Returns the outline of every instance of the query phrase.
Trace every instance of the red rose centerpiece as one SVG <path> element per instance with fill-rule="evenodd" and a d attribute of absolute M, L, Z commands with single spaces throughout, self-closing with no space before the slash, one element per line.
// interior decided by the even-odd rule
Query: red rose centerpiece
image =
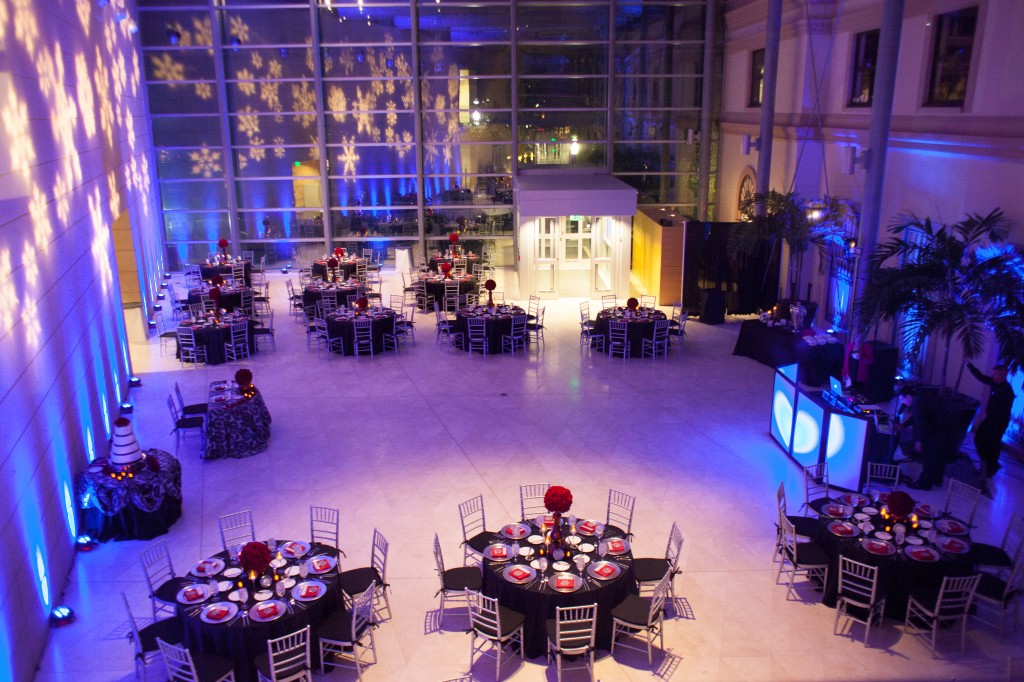
<path fill-rule="evenodd" d="M 340 247 L 336 247 L 333 252 L 335 257 L 337 258 L 341 258 L 344 254 L 344 248 Z"/>
<path fill-rule="evenodd" d="M 443 274 L 445 279 L 451 279 L 451 275 L 452 265 L 451 263 L 445 262 L 440 265 L 440 268 Z"/>
<path fill-rule="evenodd" d="M 567 513 L 571 507 L 573 499 L 571 491 L 564 487 L 555 485 L 550 487 L 546 492 L 544 498 L 544 503 L 547 510 L 552 513 L 554 520 L 554 524 L 551 533 L 551 540 L 553 547 L 558 548 L 562 546 L 564 539 L 561 524 L 561 518 L 562 514 Z"/>
<path fill-rule="evenodd" d="M 226 239 L 223 238 L 218 241 L 218 246 L 221 250 L 223 259 L 226 260 L 227 258 L 227 249 L 231 243 Z"/>
<path fill-rule="evenodd" d="M 484 286 L 488 293 L 488 307 L 494 307 L 493 298 L 493 292 L 496 288 L 496 283 L 493 279 L 489 279 L 485 281 Z"/>
<path fill-rule="evenodd" d="M 222 275 L 218 274 L 214 274 L 210 279 L 211 284 L 218 287 L 224 285 L 225 281 Z"/>
<path fill-rule="evenodd" d="M 915 505 L 915 500 L 905 491 L 898 490 L 889 494 L 886 505 L 889 514 L 893 516 L 896 521 L 906 520 L 912 515 Z"/>
<path fill-rule="evenodd" d="M 333 271 L 337 268 L 339 263 L 338 259 L 332 257 L 328 259 L 326 264 L 329 269 Z"/>
<path fill-rule="evenodd" d="M 239 564 L 249 577 L 253 579 L 266 571 L 272 559 L 270 550 L 265 543 L 252 541 L 245 544 L 242 549 L 239 555 Z"/>
<path fill-rule="evenodd" d="M 626 305 L 627 309 L 631 311 L 636 311 L 639 305 L 638 299 L 631 297 L 627 300 Z"/>
<path fill-rule="evenodd" d="M 456 233 L 450 233 L 448 237 L 453 258 L 458 258 L 457 246 L 456 246 L 460 236 Z"/>
<path fill-rule="evenodd" d="M 254 397 L 256 390 L 252 383 L 253 375 L 250 370 L 243 368 L 236 372 L 234 377 L 237 385 L 242 396 L 248 399 Z"/>
<path fill-rule="evenodd" d="M 366 296 L 358 298 L 355 302 L 360 311 L 366 311 L 369 302 Z"/>

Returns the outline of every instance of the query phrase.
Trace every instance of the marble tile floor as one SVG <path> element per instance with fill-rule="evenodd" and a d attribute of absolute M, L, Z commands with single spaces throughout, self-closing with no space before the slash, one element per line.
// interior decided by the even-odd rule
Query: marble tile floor
<path fill-rule="evenodd" d="M 772 370 L 748 359 L 731 356 L 739 323 L 711 326 L 689 322 L 684 350 L 673 349 L 667 361 L 609 361 L 601 355 L 581 355 L 578 344 L 578 299 L 547 301 L 547 342 L 522 357 L 471 357 L 461 351 L 443 352 L 434 343 L 433 316 L 417 315 L 417 343 L 406 352 L 366 358 L 321 357 L 307 351 L 302 326 L 286 313 L 284 275 L 270 275 L 278 349 L 261 351 L 247 362 L 274 418 L 270 451 L 248 459 L 201 462 L 197 439 L 182 444 L 184 514 L 167 537 L 177 570 L 219 550 L 218 515 L 252 508 L 259 536 L 306 538 L 310 503 L 340 508 L 345 568 L 367 564 L 374 526 L 392 542 L 387 577 L 393 588 L 393 617 L 376 630 L 378 662 L 364 673 L 367 680 L 447 680 L 469 672 L 468 618 L 457 608 L 437 624 L 437 581 L 431 551 L 432 534 L 438 531 L 449 566 L 461 556 L 458 503 L 482 492 L 490 527 L 518 516 L 518 484 L 543 481 L 566 485 L 574 492 L 574 512 L 603 516 L 609 486 L 637 495 L 634 550 L 639 555 L 662 555 L 672 521 L 678 521 L 687 538 L 676 586 L 681 616 L 666 622 L 666 652 L 656 652 L 654 676 L 674 680 L 943 680 L 1006 679 L 1007 657 L 1024 652 L 1024 629 L 1000 640 L 992 628 L 972 621 L 964 655 L 950 641 L 933 660 L 923 642 L 902 633 L 902 625 L 888 620 L 865 649 L 860 625 L 853 626 L 857 639 L 832 634 L 834 614 L 809 587 L 788 601 L 785 588 L 774 584 L 774 492 L 781 479 L 795 509 L 803 494 L 798 470 L 767 436 Z M 137 614 L 150 615 L 138 555 L 148 542 L 120 542 L 79 555 L 61 600 L 77 612 L 78 623 L 52 632 L 36 681 L 87 682 L 133 679 L 133 658 L 119 593 L 126 593 Z M 132 392 L 135 431 L 142 446 L 175 451 L 165 400 L 177 380 L 189 402 L 202 400 L 210 380 L 230 378 L 238 367 L 226 365 L 183 370 L 171 354 L 161 355 L 158 340 L 132 342 L 133 365 L 144 385 Z M 1024 483 L 1021 466 L 1011 462 L 993 480 L 993 497 L 980 501 L 978 539 L 997 542 L 1014 507 L 1020 510 Z M 642 654 L 600 652 L 595 673 L 598 680 L 641 680 L 653 677 Z M 554 669 L 541 660 L 517 661 L 503 666 L 503 680 L 554 680 Z M 494 679 L 490 658 L 472 669 L 477 680 Z M 386 272 L 384 295 L 399 292 L 400 279 Z M 915 493 L 915 497 L 941 504 L 941 492 Z M 322 679 L 356 679 L 353 672 L 337 671 Z M 515 287 L 499 282 L 515 300 Z M 151 679 L 163 679 L 159 662 Z M 566 680 L 586 679 L 577 671 Z"/>

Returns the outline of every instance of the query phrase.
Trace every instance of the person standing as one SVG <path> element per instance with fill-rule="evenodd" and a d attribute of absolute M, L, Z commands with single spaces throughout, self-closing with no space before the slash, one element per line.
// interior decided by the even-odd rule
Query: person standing
<path fill-rule="evenodd" d="M 993 367 L 991 376 L 983 374 L 969 361 L 967 366 L 972 375 L 979 381 L 989 386 L 990 389 L 984 417 L 974 433 L 974 442 L 982 465 L 984 478 L 991 478 L 1001 466 L 998 460 L 1002 445 L 1002 438 L 1010 422 L 1012 406 L 1016 395 L 1007 381 L 1007 367 L 999 363 Z"/>
<path fill-rule="evenodd" d="M 899 447 L 903 460 L 917 458 L 914 447 L 913 420 L 913 412 L 914 392 L 912 388 L 905 386 L 898 391 L 898 407 L 895 414 L 892 434 L 890 441 L 890 459 L 895 463 L 902 460 L 894 460 L 897 447 Z"/>
<path fill-rule="evenodd" d="M 943 411 L 940 398 L 935 393 L 923 393 L 914 398 L 912 410 L 914 451 L 924 464 L 919 478 L 908 486 L 914 489 L 929 490 L 935 486 L 942 486 L 946 462 L 942 452 Z"/>

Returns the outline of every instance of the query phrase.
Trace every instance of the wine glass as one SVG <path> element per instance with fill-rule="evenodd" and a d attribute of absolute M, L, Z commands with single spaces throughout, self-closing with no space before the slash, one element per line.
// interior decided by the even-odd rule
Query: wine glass
<path fill-rule="evenodd" d="M 216 596 L 219 592 L 219 585 L 218 580 L 214 577 L 209 580 L 209 586 L 211 590 L 211 596 Z"/>
<path fill-rule="evenodd" d="M 275 552 L 277 545 L 275 538 L 269 538 L 266 543 L 272 554 Z"/>
<path fill-rule="evenodd" d="M 308 577 L 308 566 L 306 562 L 302 562 L 299 566 L 299 573 L 300 577 L 304 580 Z"/>
<path fill-rule="evenodd" d="M 280 598 L 284 596 L 286 589 L 283 581 L 278 581 L 275 586 L 275 591 L 278 597 Z"/>
<path fill-rule="evenodd" d="M 543 556 L 538 559 L 538 564 L 542 573 L 547 571 L 548 564 L 548 558 L 545 556 Z"/>
<path fill-rule="evenodd" d="M 248 589 L 244 587 L 240 587 L 237 591 L 239 602 L 243 604 L 247 602 L 249 597 Z"/>

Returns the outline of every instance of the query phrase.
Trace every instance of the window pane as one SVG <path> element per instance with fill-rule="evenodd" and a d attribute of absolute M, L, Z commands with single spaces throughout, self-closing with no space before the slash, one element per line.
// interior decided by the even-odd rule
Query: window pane
<path fill-rule="evenodd" d="M 576 155 L 572 154 L 572 143 L 537 143 L 530 144 L 520 144 L 518 154 L 520 166 L 556 166 L 561 165 L 577 167 L 603 167 L 606 162 L 606 147 L 605 143 L 579 142 Z"/>
<path fill-rule="evenodd" d="M 697 173 L 687 175 L 630 175 L 616 174 L 617 178 L 634 187 L 638 190 L 638 203 L 645 204 L 693 204 L 695 200 L 697 184 Z"/>
<path fill-rule="evenodd" d="M 510 235 L 512 231 L 512 215 L 510 206 L 490 206 L 483 205 L 464 208 L 449 208 L 429 209 L 425 215 L 425 235 L 446 237 L 451 233 L 461 231 L 460 242 L 463 248 L 477 250 L 471 244 L 462 242 L 477 236 L 492 235 Z M 438 248 L 428 243 L 428 251 Z M 447 249 L 446 239 L 440 243 Z"/>
<path fill-rule="evenodd" d="M 607 73 L 607 53 L 605 45 L 584 45 L 580 46 L 566 45 L 547 46 L 528 45 L 519 47 L 518 69 L 521 75 L 570 75 L 603 74 Z"/>
<path fill-rule="evenodd" d="M 318 144 L 316 120 L 315 114 L 278 115 L 260 114 L 243 109 L 236 115 L 229 116 L 228 121 L 235 145 L 265 146 L 270 148 L 261 151 L 264 153 L 248 154 L 255 161 L 259 161 L 267 154 L 276 154 L 284 145 L 301 144 L 313 145 Z"/>
<path fill-rule="evenodd" d="M 226 78 L 231 79 L 264 81 L 268 79 L 305 79 L 312 78 L 312 59 L 307 57 L 308 48 L 300 47 L 287 48 L 283 57 L 280 48 L 248 48 L 244 47 L 227 48 L 223 51 L 224 57 Z M 263 98 L 262 89 L 259 97 Z"/>
<path fill-rule="evenodd" d="M 163 211 L 165 235 L 168 241 L 190 241 L 209 240 L 213 242 L 230 236 L 228 212 L 192 212 L 188 213 L 169 211 Z M 202 258 L 206 257 L 212 249 L 205 246 L 202 250 Z"/>
<path fill-rule="evenodd" d="M 412 144 L 415 124 L 414 114 L 381 111 L 375 112 L 358 111 L 356 112 L 328 114 L 325 119 L 325 127 L 328 144 L 343 144 L 376 143 L 401 145 L 403 152 L 402 157 L 408 155 L 408 146 Z"/>
<path fill-rule="evenodd" d="M 495 7 L 479 6 L 452 6 L 447 1 L 443 4 L 432 2 L 423 5 L 419 14 L 420 36 L 421 42 L 466 43 L 509 42 L 511 15 L 508 5 Z"/>
<path fill-rule="evenodd" d="M 212 93 L 212 84 L 209 97 L 200 97 L 195 95 L 195 88 L 205 84 L 149 84 L 147 88 L 151 115 L 166 114 L 216 114 L 218 110 L 218 104 Z"/>
<path fill-rule="evenodd" d="M 211 46 L 212 42 L 210 18 L 206 2 L 193 0 L 191 4 L 200 5 L 201 9 L 192 10 L 182 9 L 164 11 L 152 10 L 140 11 L 138 17 L 139 35 L 142 45 L 149 47 L 163 46 L 184 48 L 198 46 Z M 167 6 L 187 4 L 186 2 L 153 2 L 147 3 Z M 203 55 L 213 59 L 206 51 L 202 51 Z"/>
<path fill-rule="evenodd" d="M 160 51 L 145 51 L 143 60 L 146 80 L 150 82 L 167 82 L 201 80 L 215 80 L 215 74 L 212 56 L 207 50 L 182 50 L 169 49 Z"/>
<path fill-rule="evenodd" d="M 671 107 L 682 109 L 699 109 L 701 105 L 701 97 L 702 79 L 697 77 L 681 77 L 660 76 L 651 78 L 633 77 L 616 77 L 615 92 L 618 108 Z"/>
<path fill-rule="evenodd" d="M 478 144 L 444 145 L 424 144 L 424 172 L 429 175 L 459 173 L 478 174 L 511 173 L 511 144 Z"/>
<path fill-rule="evenodd" d="M 278 8 L 266 10 L 231 10 L 223 12 L 224 46 L 265 45 L 289 45 L 302 46 L 311 44 L 311 22 L 308 8 L 296 9 L 285 9 Z M 290 50 L 288 58 L 303 58 L 301 50 Z"/>
<path fill-rule="evenodd" d="M 748 106 L 753 107 L 760 107 L 762 102 L 764 70 L 764 61 L 765 49 L 755 50 L 751 53 L 750 88 L 748 99 Z"/>
<path fill-rule="evenodd" d="M 314 169 L 319 173 L 318 149 L 310 147 L 271 147 L 269 148 L 239 148 L 235 150 L 235 172 L 237 177 L 242 178 L 269 177 L 280 177 L 289 178 L 293 176 L 296 163 L 308 169 Z"/>
<path fill-rule="evenodd" d="M 416 199 L 416 184 L 414 176 L 399 178 L 369 178 L 363 177 L 356 180 L 333 180 L 329 182 L 331 207 L 387 207 L 415 205 Z"/>
<path fill-rule="evenodd" d="M 568 142 L 575 134 L 580 141 L 606 139 L 607 120 L 605 111 L 585 112 L 553 111 L 538 111 L 521 111 L 519 118 L 520 129 L 519 136 L 521 141 L 549 141 L 552 136 L 558 141 Z"/>
<path fill-rule="evenodd" d="M 453 66 L 456 72 L 477 76 L 495 75 L 508 76 L 511 72 L 511 49 L 506 46 L 488 46 L 484 48 L 477 46 L 466 47 L 458 46 L 434 46 L 422 46 L 420 57 L 420 72 L 422 76 L 446 76 Z"/>
<path fill-rule="evenodd" d="M 173 116 L 151 117 L 154 143 L 158 147 L 185 147 L 194 145 L 198 142 L 211 146 L 217 146 L 222 145 L 220 123 L 220 118 L 213 116 L 193 116 L 189 117 Z"/>
<path fill-rule="evenodd" d="M 254 238 L 292 238 L 322 238 L 323 233 L 322 222 L 322 213 L 318 208 L 309 210 L 275 210 L 244 212 L 238 214 L 240 235 L 241 239 Z"/>
<path fill-rule="evenodd" d="M 522 108 L 603 108 L 607 100 L 607 80 L 603 77 L 596 78 L 534 79 L 521 79 L 520 84 L 520 103 Z"/>
<path fill-rule="evenodd" d="M 225 183 L 219 179 L 209 181 L 165 181 L 160 183 L 160 194 L 162 208 L 166 210 L 182 210 L 227 209 L 227 188 Z"/>
<path fill-rule="evenodd" d="M 681 3 L 667 3 L 661 4 L 635 0 L 629 1 L 617 0 L 616 5 L 616 40 L 645 40 L 655 38 L 659 40 L 702 40 L 704 28 L 704 3 L 687 3 L 682 6 L 675 6 Z"/>
<path fill-rule="evenodd" d="M 331 234 L 335 239 L 357 237 L 409 237 L 418 235 L 418 226 L 415 208 L 406 210 L 376 211 L 354 210 L 334 210 L 330 211 L 331 221 Z M 346 241 L 340 241 L 336 245 L 346 246 L 346 248 L 365 248 Z"/>
<path fill-rule="evenodd" d="M 856 34 L 851 77 L 850 93 L 848 106 L 871 106 L 879 37 L 880 30 L 873 30 Z"/>
<path fill-rule="evenodd" d="M 416 165 L 412 142 L 400 144 L 380 144 L 372 145 L 346 144 L 338 146 L 328 146 L 329 176 L 349 179 L 364 175 L 415 175 Z"/>
<path fill-rule="evenodd" d="M 224 178 L 224 161 L 221 147 L 204 146 L 200 148 L 189 150 L 157 150 L 157 174 L 160 179 L 189 178 Z"/>
<path fill-rule="evenodd" d="M 386 6 L 376 6 L 365 3 L 348 2 L 343 4 L 339 2 L 329 10 L 320 8 L 321 43 L 326 45 L 359 44 L 381 44 L 386 42 L 405 43 L 410 42 L 410 11 L 408 5 Z"/>
<path fill-rule="evenodd" d="M 239 208 L 313 208 L 317 209 L 321 208 L 319 169 L 310 165 L 296 167 L 296 175 L 290 179 L 268 180 L 246 180 L 237 182 L 237 199 Z"/>
<path fill-rule="evenodd" d="M 977 18 L 977 6 L 940 15 L 937 23 L 929 95 L 927 104 L 933 106 L 959 106 L 963 104 L 966 96 L 972 51 Z"/>
<path fill-rule="evenodd" d="M 590 6 L 567 6 L 558 8 L 556 21 L 552 20 L 552 9 L 547 6 L 520 6 L 516 9 L 518 29 L 517 40 L 521 42 L 538 41 L 552 41 L 559 42 L 581 40 L 607 40 L 608 8 L 607 4 L 597 4 Z"/>
<path fill-rule="evenodd" d="M 616 112 L 615 123 L 615 140 L 687 140 L 688 128 L 696 131 L 699 127 L 700 111 L 685 115 L 678 111 L 641 111 L 621 110 Z"/>

